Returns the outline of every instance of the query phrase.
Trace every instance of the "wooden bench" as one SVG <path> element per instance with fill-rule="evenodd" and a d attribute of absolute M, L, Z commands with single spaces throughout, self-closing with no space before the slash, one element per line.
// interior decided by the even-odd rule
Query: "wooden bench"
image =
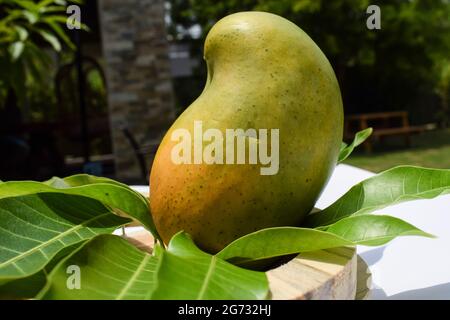
<path fill-rule="evenodd" d="M 344 138 L 347 140 L 351 140 L 356 132 L 370 127 L 374 128 L 371 138 L 364 143 L 364 147 L 367 153 L 372 152 L 373 146 L 373 140 L 381 141 L 384 137 L 391 136 L 404 136 L 405 142 L 407 146 L 411 146 L 411 135 L 421 133 L 427 130 L 433 129 L 435 126 L 431 124 L 419 126 L 410 126 L 409 121 L 408 112 L 404 111 L 395 111 L 393 112 L 387 112 L 373 113 L 350 115 L 346 117 L 345 121 Z"/>

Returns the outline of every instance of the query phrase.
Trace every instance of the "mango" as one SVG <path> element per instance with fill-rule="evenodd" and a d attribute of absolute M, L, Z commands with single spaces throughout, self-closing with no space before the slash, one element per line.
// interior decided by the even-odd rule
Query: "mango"
<path fill-rule="evenodd" d="M 164 242 L 168 242 L 173 235 L 181 230 L 188 232 L 199 246 L 210 253 L 216 253 L 238 237 L 264 228 L 280 226 L 298 226 L 311 210 L 335 167 L 343 134 L 343 107 L 338 83 L 329 61 L 309 36 L 293 23 L 277 15 L 261 12 L 242 12 L 227 16 L 216 23 L 209 32 L 205 41 L 204 54 L 209 74 L 203 92 L 176 120 L 166 134 L 157 151 L 150 174 L 150 204 L 154 222 Z"/>

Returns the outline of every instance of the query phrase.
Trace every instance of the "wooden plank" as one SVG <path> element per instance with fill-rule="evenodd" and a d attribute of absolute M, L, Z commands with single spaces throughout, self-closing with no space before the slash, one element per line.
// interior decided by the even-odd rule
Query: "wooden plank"
<path fill-rule="evenodd" d="M 363 144 L 366 152 L 371 154 L 372 150 L 372 144 L 374 140 L 377 141 L 382 142 L 384 137 L 391 136 L 401 135 L 404 137 L 406 146 L 411 146 L 411 135 L 421 133 L 425 131 L 433 129 L 435 126 L 429 124 L 420 126 L 409 126 L 408 111 L 395 111 L 393 112 L 370 113 L 364 114 L 348 115 L 345 119 L 345 128 L 344 135 L 345 139 L 352 139 L 355 133 L 350 130 L 352 122 L 354 129 L 362 130 L 370 126 L 374 129 L 371 139 L 367 139 Z M 396 126 L 389 124 L 389 119 L 399 118 L 402 122 Z M 381 120 L 381 125 L 379 122 L 375 125 L 369 125 L 368 121 Z"/>
<path fill-rule="evenodd" d="M 408 127 L 389 128 L 379 129 L 375 129 L 373 133 L 374 136 L 391 135 L 397 135 L 413 133 L 418 133 L 422 132 L 426 130 L 424 127 L 421 127 L 417 126 L 413 127 Z"/>
<path fill-rule="evenodd" d="M 268 271 L 267 274 L 272 295 L 272 299 L 277 300 L 283 299 L 309 300 L 323 300 L 340 299 L 349 300 L 355 298 L 356 290 L 356 256 L 354 248 L 338 248 L 330 250 L 324 250 L 307 253 L 303 253 L 287 263 L 275 269 Z"/>
<path fill-rule="evenodd" d="M 371 295 L 370 296 L 370 291 L 372 284 L 372 276 L 369 268 L 365 261 L 359 256 L 357 256 L 357 284 L 355 300 L 366 300 L 370 299 Z"/>
<path fill-rule="evenodd" d="M 361 119 L 372 120 L 376 119 L 393 118 L 403 118 L 404 116 L 408 116 L 408 112 L 404 111 L 393 111 L 391 112 L 382 112 L 374 113 L 354 114 L 346 116 L 347 121 L 348 120 L 357 120 Z"/>

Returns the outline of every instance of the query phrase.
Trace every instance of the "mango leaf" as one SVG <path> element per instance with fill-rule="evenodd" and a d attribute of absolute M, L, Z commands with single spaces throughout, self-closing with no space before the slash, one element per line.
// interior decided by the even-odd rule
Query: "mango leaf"
<path fill-rule="evenodd" d="M 51 192 L 69 194 L 74 194 L 92 198 L 121 211 L 140 222 L 157 238 L 159 238 L 151 216 L 148 201 L 144 196 L 125 185 L 110 179 L 91 176 L 82 174 L 69 177 L 62 179 L 58 178 L 54 178 L 44 183 L 31 181 L 7 182 L 0 184 L 0 198 L 44 192 Z"/>
<path fill-rule="evenodd" d="M 0 299 L 32 299 L 43 289 L 47 282 L 47 276 L 60 261 L 75 250 L 84 244 L 87 240 L 66 247 L 59 251 L 55 256 L 42 270 L 27 277 L 21 278 L 7 282 L 6 284 L 0 285 Z"/>
<path fill-rule="evenodd" d="M 244 236 L 234 241 L 215 255 L 219 258 L 230 262 L 237 265 L 246 265 L 250 262 L 260 260 L 264 260 L 275 257 L 299 253 L 349 245 L 353 245 L 353 243 L 333 234 L 320 230 L 292 227 L 277 227 L 259 230 Z"/>
<path fill-rule="evenodd" d="M 42 270 L 62 249 L 84 241 L 102 233 L 110 233 L 122 225 L 129 223 L 129 219 L 117 216 L 108 208 L 98 201 L 85 197 L 77 195 L 50 193 L 40 193 L 4 198 L 0 198 L 0 285 L 5 284 L 9 281 L 29 276 Z"/>
<path fill-rule="evenodd" d="M 349 145 L 347 143 L 343 142 L 341 142 L 340 153 L 344 151 L 343 150 Z"/>
<path fill-rule="evenodd" d="M 58 52 L 61 51 L 61 44 L 57 37 L 51 33 L 45 30 L 39 29 L 37 30 L 43 39 L 44 39 L 52 46 L 54 50 Z"/>
<path fill-rule="evenodd" d="M 104 183 L 115 185 L 129 190 L 133 192 L 139 196 L 146 201 L 147 203 L 148 199 L 138 192 L 136 192 L 127 185 L 112 179 L 85 174 L 78 174 L 70 176 L 64 178 L 54 177 L 49 180 L 43 183 L 54 187 L 62 189 L 72 187 L 76 187 L 95 184 Z"/>
<path fill-rule="evenodd" d="M 410 166 L 400 166 L 388 170 L 361 182 L 352 187 L 348 192 L 330 206 L 321 211 L 309 215 L 305 220 L 302 226 L 311 227 L 317 227 L 329 225 L 343 218 L 353 215 L 368 213 L 402 202 L 421 199 L 430 199 L 450 192 L 450 170 L 446 169 L 433 169 Z"/>
<path fill-rule="evenodd" d="M 358 215 L 345 218 L 329 226 L 326 230 L 327 232 L 332 233 L 356 244 L 370 246 L 380 246 L 390 241 L 399 236 L 420 236 L 433 238 L 434 236 L 425 232 L 410 224 L 398 218 L 385 215 Z"/>
<path fill-rule="evenodd" d="M 55 2 L 54 0 L 42 0 L 38 2 L 37 7 L 40 12 L 43 9 L 47 8 L 47 7 Z"/>
<path fill-rule="evenodd" d="M 20 58 L 21 55 L 24 49 L 24 42 L 20 41 L 16 41 L 18 42 L 15 42 L 10 45 L 9 44 L 8 50 L 10 54 L 12 62 L 13 61 L 15 61 Z"/>
<path fill-rule="evenodd" d="M 16 31 L 19 37 L 19 40 L 23 42 L 24 41 L 28 38 L 29 34 L 27 30 L 27 29 L 24 28 L 20 26 L 14 26 L 14 28 Z"/>
<path fill-rule="evenodd" d="M 0 285 L 0 300 L 9 300 L 30 299 L 34 298 L 45 285 L 47 281 L 46 275 L 44 271 L 41 271 L 30 276 L 11 281 L 3 285 Z"/>
<path fill-rule="evenodd" d="M 48 18 L 44 18 L 44 20 L 53 31 L 54 33 L 58 35 L 71 50 L 75 50 L 76 48 L 75 46 L 67 35 L 63 28 L 57 23 Z M 61 9 L 65 12 L 65 7 L 57 7 L 57 9 Z"/>
<path fill-rule="evenodd" d="M 27 19 L 29 23 L 33 25 L 34 24 L 37 22 L 38 22 L 39 18 L 40 18 L 38 13 L 30 11 L 25 11 L 25 9 L 22 13 L 23 16 Z"/>
<path fill-rule="evenodd" d="M 249 265 L 255 261 L 281 256 L 304 252 L 320 250 L 350 245 L 361 245 L 376 246 L 384 244 L 399 236 L 414 235 L 419 236 L 432 237 L 433 236 L 400 219 L 388 216 L 370 215 L 361 215 L 343 219 L 324 230 L 290 227 L 281 227 L 264 229 L 244 236 L 234 241 L 217 254 L 217 257 L 231 262 L 238 265 L 245 266 Z"/>
<path fill-rule="evenodd" d="M 37 297 L 41 299 L 262 299 L 268 295 L 268 286 L 267 279 L 264 273 L 242 269 L 201 251 L 193 243 L 189 236 L 183 232 L 174 236 L 167 251 L 156 246 L 156 255 L 151 255 L 139 250 L 120 237 L 108 235 L 98 236 L 60 263 L 50 274 L 48 284 Z M 80 290 L 69 290 L 66 284 L 68 280 L 67 268 L 72 265 L 80 266 Z"/>
<path fill-rule="evenodd" d="M 42 183 L 58 189 L 64 189 L 72 187 L 63 179 L 58 177 L 54 177 L 49 180 Z"/>
<path fill-rule="evenodd" d="M 342 162 L 343 161 L 348 158 L 355 148 L 361 144 L 372 134 L 373 130 L 372 128 L 368 128 L 361 131 L 357 132 L 352 143 L 349 145 L 342 143 L 340 153 L 338 159 L 338 163 Z"/>
<path fill-rule="evenodd" d="M 265 274 L 261 272 L 247 270 L 235 266 L 217 257 L 206 253 L 197 248 L 188 234 L 182 232 L 175 235 L 170 242 L 167 251 L 163 252 L 161 264 L 158 274 L 158 285 L 152 295 L 152 299 L 193 299 L 198 300 L 207 299 L 211 300 L 224 299 L 235 299 L 246 300 L 265 299 L 268 295 L 269 290 L 268 285 L 268 281 Z"/>
<path fill-rule="evenodd" d="M 37 299 L 77 299 L 88 300 L 149 299 L 156 285 L 156 273 L 160 263 L 159 259 L 138 249 L 120 237 L 111 235 L 102 235 L 93 239 L 64 259 L 57 265 L 49 275 L 46 287 L 37 295 Z M 79 289 L 74 290 L 67 285 L 70 281 L 67 271 L 69 266 L 78 266 L 80 273 Z"/>
<path fill-rule="evenodd" d="M 63 180 L 72 187 L 77 186 L 82 186 L 91 184 L 104 183 L 115 184 L 113 185 L 121 186 L 126 188 L 130 188 L 125 184 L 121 183 L 112 179 L 107 178 L 103 177 L 99 177 L 86 174 L 77 174 L 75 175 L 69 176 L 62 179 Z"/>
<path fill-rule="evenodd" d="M 32 1 L 22 0 L 15 0 L 14 3 L 14 4 L 18 5 L 24 9 L 25 9 L 32 12 L 36 12 L 38 9 L 37 5 Z"/>

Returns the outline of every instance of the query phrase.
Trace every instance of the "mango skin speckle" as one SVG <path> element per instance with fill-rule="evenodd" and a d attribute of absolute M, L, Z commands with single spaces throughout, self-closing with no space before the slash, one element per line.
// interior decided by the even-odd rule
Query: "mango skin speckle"
<path fill-rule="evenodd" d="M 150 199 L 152 215 L 158 230 L 166 244 L 174 234 L 181 230 L 188 232 L 200 247 L 214 254 L 238 237 L 263 228 L 279 226 L 298 226 L 312 208 L 335 167 L 342 139 L 343 123 L 343 109 L 339 87 L 334 73 L 327 59 L 315 43 L 296 25 L 279 16 L 261 12 L 242 12 L 222 18 L 210 31 L 205 42 L 205 58 L 208 68 L 208 80 L 202 93 L 173 124 L 162 141 L 154 160 L 150 177 Z M 171 141 L 171 134 L 175 129 L 184 128 L 190 131 L 193 138 L 193 121 L 203 121 L 203 132 L 209 128 L 217 128 L 223 132 L 227 129 L 279 129 L 279 173 L 271 176 L 260 175 L 261 165 L 242 164 L 238 165 L 174 164 L 171 159 L 171 151 L 176 142 Z"/>

